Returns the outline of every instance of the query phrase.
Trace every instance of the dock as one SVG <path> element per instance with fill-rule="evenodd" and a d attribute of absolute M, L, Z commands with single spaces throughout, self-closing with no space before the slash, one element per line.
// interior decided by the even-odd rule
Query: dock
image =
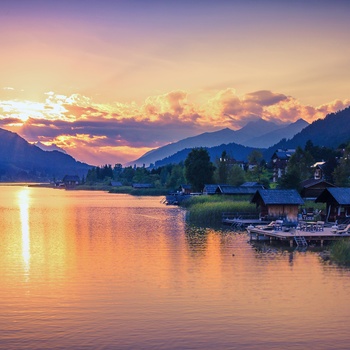
<path fill-rule="evenodd" d="M 266 227 L 253 226 L 251 225 L 247 227 L 247 231 L 252 241 L 275 241 L 288 242 L 291 248 L 295 245 L 299 247 L 301 246 L 306 247 L 311 243 L 315 244 L 319 244 L 323 246 L 325 242 L 334 241 L 346 238 L 350 238 L 350 233 L 337 233 L 337 230 L 331 227 L 325 227 L 320 231 L 305 231 L 294 228 L 283 230 L 285 229 L 266 229 Z"/>
<path fill-rule="evenodd" d="M 222 224 L 231 226 L 231 227 L 242 230 L 251 225 L 266 225 L 271 222 L 271 220 L 267 221 L 259 219 L 258 215 L 249 213 L 223 213 L 222 216 Z"/>

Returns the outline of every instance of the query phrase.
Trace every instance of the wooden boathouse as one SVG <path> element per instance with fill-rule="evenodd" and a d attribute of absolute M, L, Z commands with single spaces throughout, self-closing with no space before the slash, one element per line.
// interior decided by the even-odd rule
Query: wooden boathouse
<path fill-rule="evenodd" d="M 296 190 L 271 190 L 259 189 L 254 195 L 251 202 L 256 204 L 257 208 L 260 209 L 260 218 L 271 217 L 277 217 L 286 218 L 287 221 L 291 221 L 296 222 L 298 217 L 299 206 L 304 204 L 304 202 Z"/>
<path fill-rule="evenodd" d="M 326 203 L 326 214 L 325 221 L 329 221 L 333 222 L 338 221 L 338 223 L 350 221 L 350 188 L 334 187 L 327 188 L 316 198 L 315 202 Z"/>

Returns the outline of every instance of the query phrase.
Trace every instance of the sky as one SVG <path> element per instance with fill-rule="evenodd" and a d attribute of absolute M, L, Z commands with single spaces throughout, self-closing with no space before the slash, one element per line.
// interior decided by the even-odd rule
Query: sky
<path fill-rule="evenodd" d="M 94 165 L 126 163 L 138 158 L 149 150 L 192 136 L 225 128 L 239 129 L 250 121 L 260 118 L 278 123 L 289 123 L 301 118 L 311 122 L 350 105 L 350 2 L 338 0 L 281 1 L 273 0 L 217 1 L 169 0 L 114 0 L 2 0 L 0 15 L 0 127 L 17 133 L 29 142 L 41 142 L 47 145 L 56 144 L 78 160 Z"/>

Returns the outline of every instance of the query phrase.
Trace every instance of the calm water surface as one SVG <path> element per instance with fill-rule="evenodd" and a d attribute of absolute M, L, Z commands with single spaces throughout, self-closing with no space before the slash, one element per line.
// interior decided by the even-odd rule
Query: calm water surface
<path fill-rule="evenodd" d="M 188 229 L 185 224 L 184 213 L 180 208 L 161 205 L 159 197 L 154 198 L 92 192 L 68 191 L 0 185 L 0 349 L 350 349 L 350 270 L 324 264 L 314 252 L 288 252 L 282 249 L 265 252 L 256 249 L 248 243 L 246 235 L 210 230 Z"/>

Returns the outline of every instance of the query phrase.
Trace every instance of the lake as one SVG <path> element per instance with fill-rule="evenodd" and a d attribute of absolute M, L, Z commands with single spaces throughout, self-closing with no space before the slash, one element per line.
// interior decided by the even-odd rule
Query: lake
<path fill-rule="evenodd" d="M 0 349 L 348 349 L 350 345 L 350 270 L 322 262 L 317 252 L 288 251 L 287 247 L 259 249 L 248 242 L 247 234 L 220 230 L 191 228 L 186 225 L 185 213 L 181 208 L 162 205 L 160 197 L 138 197 L 100 192 L 74 191 L 3 185 L 0 190 Z"/>

